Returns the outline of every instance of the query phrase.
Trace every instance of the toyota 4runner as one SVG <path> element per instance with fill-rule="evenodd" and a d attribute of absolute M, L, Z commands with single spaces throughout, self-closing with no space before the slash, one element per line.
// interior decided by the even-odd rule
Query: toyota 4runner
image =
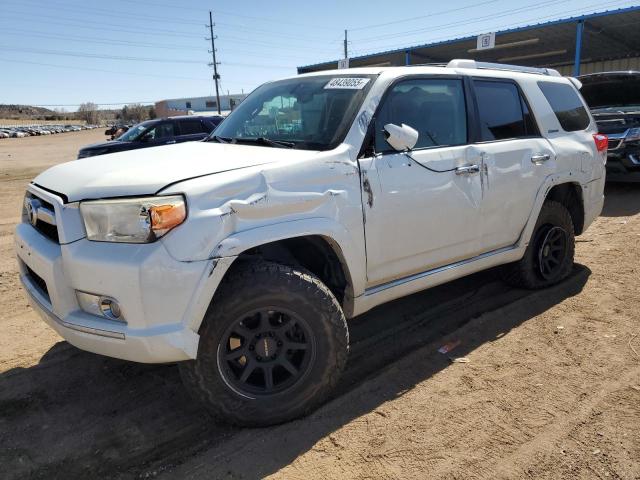
<path fill-rule="evenodd" d="M 22 222 L 16 228 L 15 241 L 22 282 L 35 309 L 54 330 L 80 349 L 138 362 L 178 362 L 184 384 L 222 420 L 244 425 L 266 425 L 293 419 L 317 407 L 334 387 L 347 360 L 349 340 L 347 320 L 385 302 L 500 264 L 505 280 L 516 286 L 537 289 L 562 281 L 572 270 L 575 235 L 582 234 L 602 209 L 607 146 L 579 93 L 579 81 L 560 77 L 557 71 L 455 60 L 446 66 L 378 67 L 319 72 L 267 83 L 256 90 L 204 141 L 106 155 L 99 163 L 89 158 L 54 166 L 35 178 L 26 191 Z"/>

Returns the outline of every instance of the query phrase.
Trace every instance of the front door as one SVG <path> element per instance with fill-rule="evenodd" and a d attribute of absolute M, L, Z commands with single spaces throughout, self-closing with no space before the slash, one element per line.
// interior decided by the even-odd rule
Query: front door
<path fill-rule="evenodd" d="M 360 160 L 362 176 L 367 256 L 368 285 L 371 286 L 473 257 L 481 251 L 479 210 L 481 204 L 482 188 L 479 168 L 464 168 L 470 166 L 465 90 L 462 78 L 434 77 L 404 79 L 390 88 L 373 120 L 374 136 L 374 153 Z M 418 142 L 410 153 L 395 152 L 386 141 L 384 124 L 409 125 L 419 132 Z"/>

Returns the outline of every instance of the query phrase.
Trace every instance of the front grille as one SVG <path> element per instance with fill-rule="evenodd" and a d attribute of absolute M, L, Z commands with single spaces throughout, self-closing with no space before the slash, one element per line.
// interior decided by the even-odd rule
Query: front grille
<path fill-rule="evenodd" d="M 37 288 L 42 295 L 50 302 L 49 292 L 45 281 L 30 268 L 26 265 L 25 265 L 28 275 L 31 281 Z"/>
<path fill-rule="evenodd" d="M 619 149 L 623 141 L 622 139 L 609 139 L 608 148 L 608 150 L 614 150 Z"/>
<path fill-rule="evenodd" d="M 56 243 L 59 243 L 59 238 L 58 233 L 57 226 L 49 224 L 40 220 L 39 219 L 35 226 L 36 229 L 45 236 Z"/>
<path fill-rule="evenodd" d="M 54 220 L 54 224 L 49 223 L 39 218 L 34 226 L 43 235 L 56 243 L 59 243 L 59 238 L 57 226 Z M 25 198 L 25 206 L 23 210 L 23 214 L 26 222 L 31 223 L 29 218 L 27 218 L 26 203 L 32 199 L 37 200 L 42 207 L 52 213 L 55 219 L 55 208 L 51 203 L 27 191 Z"/>

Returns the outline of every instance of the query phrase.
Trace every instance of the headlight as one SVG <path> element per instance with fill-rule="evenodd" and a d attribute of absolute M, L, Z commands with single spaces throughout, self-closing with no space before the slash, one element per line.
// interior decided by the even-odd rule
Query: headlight
<path fill-rule="evenodd" d="M 179 195 L 173 196 L 162 196 L 107 200 L 89 201 L 80 203 L 80 210 L 83 218 L 88 240 L 96 241 L 134 243 L 147 243 L 152 242 L 164 235 L 169 231 L 184 222 L 186 215 L 186 205 L 183 197 Z"/>
<path fill-rule="evenodd" d="M 627 131 L 625 138 L 625 141 L 630 142 L 640 140 L 640 128 L 632 128 Z"/>

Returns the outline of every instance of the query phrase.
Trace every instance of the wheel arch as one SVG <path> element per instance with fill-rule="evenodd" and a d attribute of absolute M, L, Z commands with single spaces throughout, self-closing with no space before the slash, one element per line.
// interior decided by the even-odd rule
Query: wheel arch
<path fill-rule="evenodd" d="M 516 245 L 521 248 L 523 253 L 531 238 L 534 228 L 543 205 L 545 201 L 550 200 L 558 201 L 567 207 L 571 216 L 574 226 L 575 236 L 579 235 L 583 232 L 585 223 L 585 212 L 582 186 L 576 178 L 569 174 L 557 174 L 548 177 L 539 189 L 533 208 L 522 232 L 519 240 Z"/>
<path fill-rule="evenodd" d="M 328 219 L 311 219 L 277 224 L 237 233 L 223 240 L 215 249 L 215 257 L 234 257 L 234 260 L 225 273 L 222 280 L 229 275 L 240 262 L 264 259 L 291 265 L 299 265 L 313 273 L 323 281 L 336 297 L 343 309 L 345 316 L 352 317 L 354 309 L 353 304 L 359 290 L 365 287 L 358 281 L 364 279 L 365 260 L 363 244 L 358 251 L 346 229 L 336 222 Z"/>
<path fill-rule="evenodd" d="M 585 216 L 584 202 L 582 188 L 579 183 L 570 181 L 553 185 L 546 194 L 545 201 L 550 200 L 556 201 L 564 205 L 569 212 L 574 226 L 574 231 L 576 236 L 580 235 L 584 230 Z"/>

